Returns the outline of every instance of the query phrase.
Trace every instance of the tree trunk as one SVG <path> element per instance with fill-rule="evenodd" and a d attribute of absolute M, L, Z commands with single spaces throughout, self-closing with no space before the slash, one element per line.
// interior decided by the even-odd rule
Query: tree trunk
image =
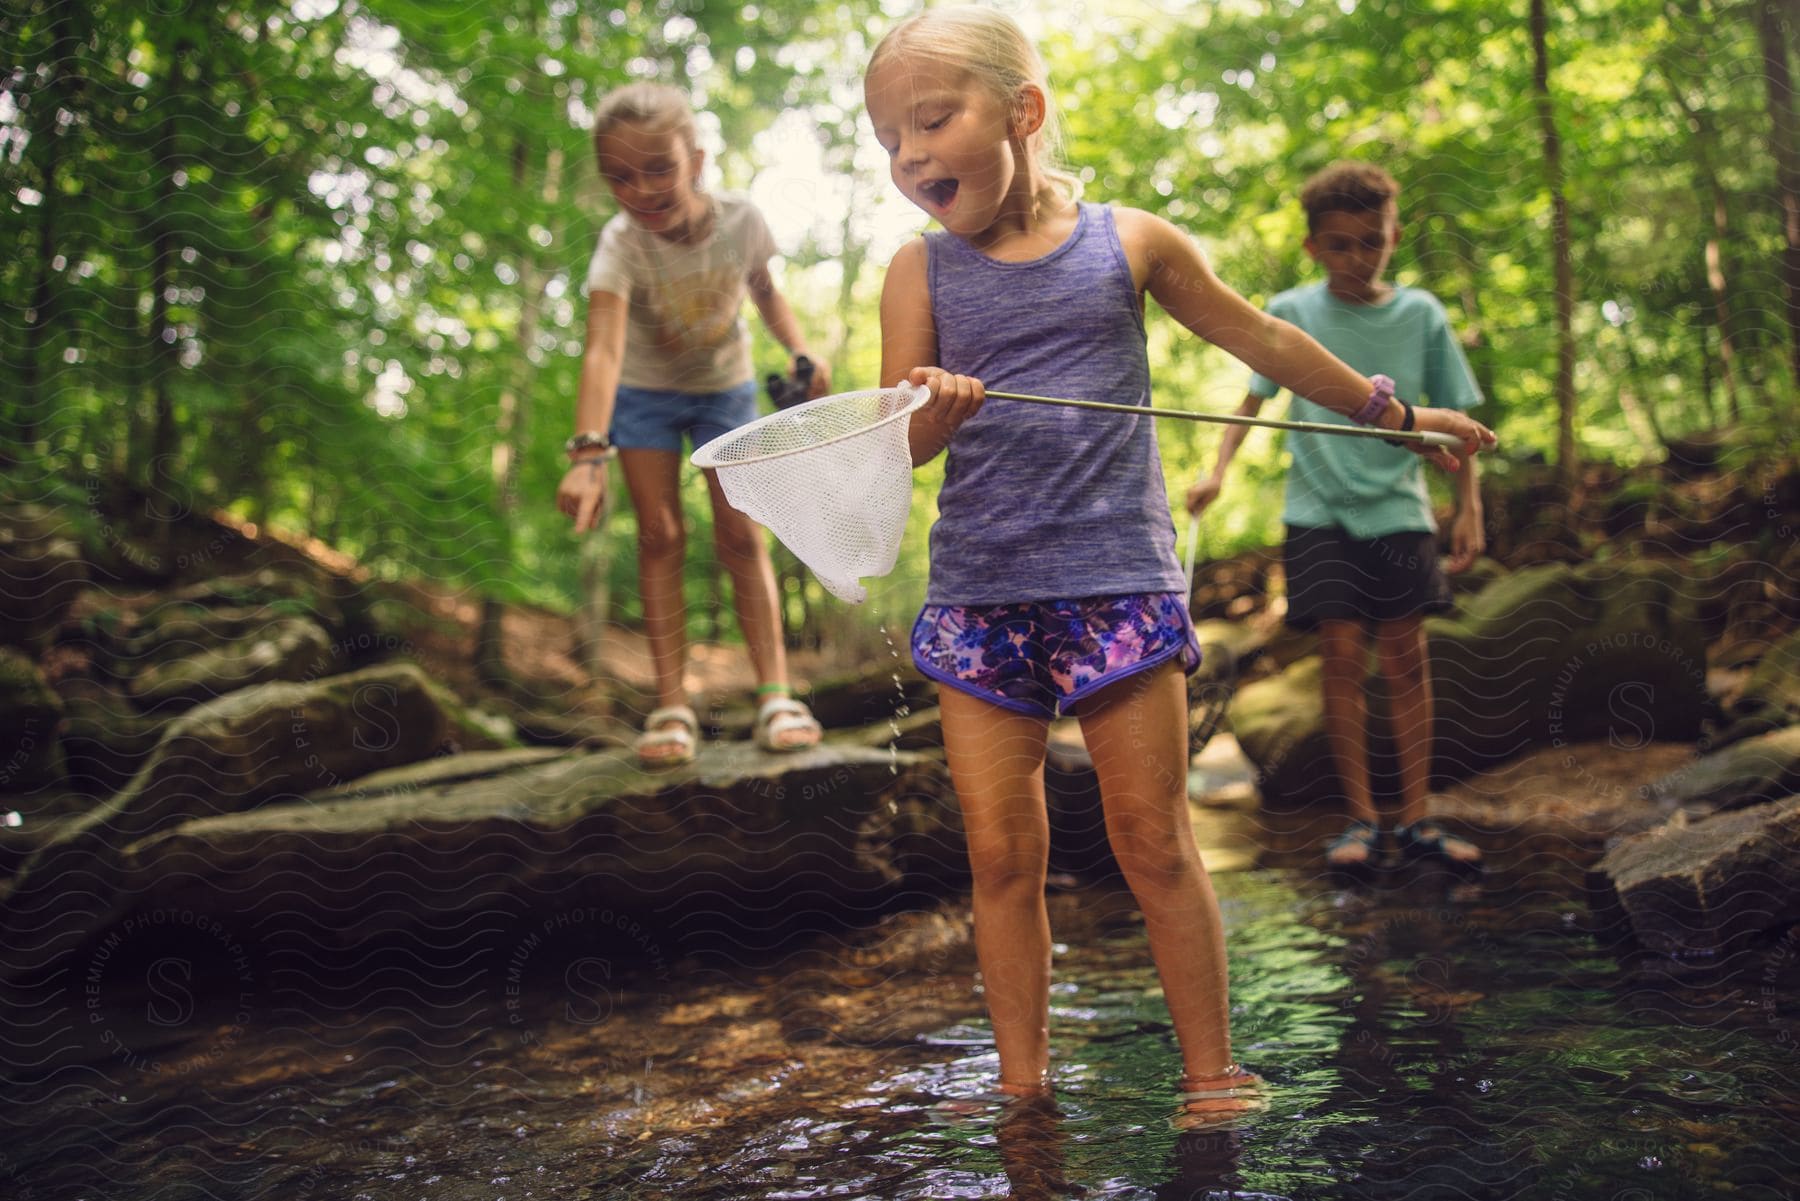
<path fill-rule="evenodd" d="M 1704 106 L 1696 108 L 1688 104 L 1682 83 L 1664 66 L 1663 75 L 1676 104 L 1692 130 L 1695 166 L 1705 183 L 1712 208 L 1711 233 L 1704 239 L 1703 258 L 1708 287 L 1713 301 L 1714 318 L 1719 330 L 1719 359 L 1728 407 L 1734 420 L 1742 416 L 1736 364 L 1737 352 L 1734 335 L 1734 321 L 1723 252 L 1729 234 L 1729 212 L 1726 191 L 1717 173 L 1717 134 L 1708 111 Z M 1703 44 L 1694 46 L 1692 53 L 1704 64 L 1706 51 Z M 1671 16 L 1682 15 L 1670 5 Z"/>
<path fill-rule="evenodd" d="M 511 377 L 500 396 L 492 463 L 500 516 L 508 531 L 518 508 L 518 460 L 521 432 L 527 423 L 530 392 L 537 370 L 531 353 L 537 336 L 546 274 L 535 250 L 528 250 L 520 260 L 521 310 Z M 560 198 L 561 150 L 551 149 L 545 164 L 544 200 L 552 205 Z M 529 150 L 521 136 L 513 149 L 513 183 L 522 191 L 529 178 Z"/>
<path fill-rule="evenodd" d="M 60 126 L 59 111 L 72 106 L 71 93 L 79 84 L 74 61 L 79 49 L 69 18 L 70 9 L 59 5 L 52 8 L 50 43 L 44 61 L 51 78 L 28 109 L 32 142 L 43 147 L 40 181 L 42 196 L 38 209 L 35 274 L 26 324 L 20 379 L 21 401 L 15 431 L 0 442 L 0 465 L 12 463 L 31 453 L 32 446 L 42 435 L 41 423 L 50 411 L 46 388 L 43 355 L 48 332 L 54 325 L 57 299 L 53 261 L 57 252 L 61 190 L 59 174 L 65 140 L 77 127 L 71 123 L 67 132 Z"/>
<path fill-rule="evenodd" d="M 504 638 L 503 634 L 504 602 L 491 594 L 482 596 L 475 637 L 474 664 L 478 678 L 485 685 L 501 689 L 508 678 L 504 663 Z"/>
<path fill-rule="evenodd" d="M 1561 144 L 1548 82 L 1547 15 L 1544 0 L 1530 0 L 1530 32 L 1534 55 L 1534 94 L 1544 152 L 1547 183 L 1551 194 L 1557 348 L 1555 391 L 1559 417 L 1558 450 L 1559 480 L 1571 494 L 1578 479 L 1580 466 L 1575 437 L 1576 400 L 1574 386 L 1575 346 L 1573 332 L 1574 285 L 1570 231 L 1561 154 Z"/>
<path fill-rule="evenodd" d="M 525 251 L 520 258 L 521 308 L 511 375 L 500 396 L 491 462 L 500 537 L 495 554 L 502 571 L 510 565 L 512 554 L 512 527 L 518 511 L 518 463 L 522 433 L 527 423 L 530 392 L 537 372 L 532 352 L 536 340 L 547 273 L 543 268 L 534 242 L 524 238 Z M 483 683 L 502 688 L 507 682 L 501 645 L 502 627 L 498 614 L 502 604 L 490 594 L 484 596 L 474 655 L 476 672 Z M 542 192 L 546 206 L 554 206 L 560 199 L 562 153 L 553 147 L 546 156 Z M 530 181 L 530 151 L 523 133 L 515 136 L 512 160 L 512 178 L 515 188 L 522 193 Z"/>
<path fill-rule="evenodd" d="M 220 499 L 226 505 L 240 499 L 248 500 L 250 519 L 260 528 L 266 528 L 271 508 L 275 471 L 271 470 L 273 438 L 263 433 L 260 423 L 267 414 L 282 411 L 284 394 L 289 392 L 291 386 L 278 376 L 262 386 L 253 403 L 244 405 L 237 419 L 241 442 L 229 471 L 229 484 Z M 263 200 L 253 211 L 254 245 L 260 253 L 270 244 L 275 229 L 273 203 Z"/>
<path fill-rule="evenodd" d="M 1712 359 L 1706 325 L 1701 322 L 1696 324 L 1695 328 L 1699 346 L 1700 393 L 1706 412 L 1708 425 L 1717 425 L 1718 417 L 1714 394 Z"/>
<path fill-rule="evenodd" d="M 1428 186 L 1410 194 L 1408 229 L 1408 238 L 1414 249 L 1414 258 L 1426 289 L 1440 298 L 1451 291 L 1451 271 L 1454 259 L 1433 231 L 1433 220 L 1443 214 L 1434 191 Z M 1420 118 L 1426 129 L 1434 131 L 1443 124 L 1442 108 L 1434 101 L 1427 104 Z M 1430 80 L 1435 65 L 1427 60 L 1415 64 L 1421 83 Z"/>
<path fill-rule="evenodd" d="M 1713 201 L 1714 235 L 1706 240 L 1703 252 L 1708 285 L 1714 301 L 1715 318 L 1719 331 L 1719 356 L 1727 404 L 1731 417 L 1735 421 L 1741 418 L 1742 410 L 1735 366 L 1736 349 L 1732 331 L 1732 314 L 1723 262 L 1722 248 L 1727 230 L 1727 212 L 1723 190 L 1714 186 Z"/>
<path fill-rule="evenodd" d="M 42 350 L 47 330 L 52 324 L 55 299 L 51 261 L 55 253 L 60 138 L 51 133 L 43 164 L 43 195 L 38 214 L 37 258 L 31 303 L 25 315 L 26 327 L 20 376 L 21 401 L 14 430 L 0 441 L 0 465 L 10 465 L 27 456 L 40 435 L 40 418 L 49 411 L 43 392 Z"/>
<path fill-rule="evenodd" d="M 179 436 L 174 407 L 174 384 L 179 365 L 179 331 L 170 315 L 170 296 L 175 286 L 176 238 L 174 227 L 177 190 L 175 176 L 180 167 L 176 114 L 180 105 L 187 46 L 178 43 L 171 56 L 167 89 L 161 105 L 163 113 L 156 142 L 156 213 L 151 217 L 152 248 L 150 336 L 152 425 L 149 454 L 144 480 L 149 496 L 146 517 L 150 518 L 152 540 L 159 558 L 167 562 L 172 546 L 177 481 L 174 463 L 179 450 Z"/>
<path fill-rule="evenodd" d="M 1484 397 L 1491 401 L 1496 394 L 1491 348 L 1485 336 L 1486 322 L 1481 300 L 1482 264 L 1470 251 L 1470 241 L 1452 222 L 1447 232 L 1462 274 L 1462 282 L 1459 297 L 1463 311 L 1463 323 L 1458 333 L 1467 354 L 1471 370 Z"/>
<path fill-rule="evenodd" d="M 1643 366 L 1632 345 L 1629 329 L 1621 327 L 1618 331 L 1627 368 L 1618 387 L 1619 405 L 1628 427 L 1648 455 L 1653 455 L 1666 448 L 1667 440 L 1648 390 L 1644 400 L 1639 401 L 1637 389 L 1644 376 Z"/>
<path fill-rule="evenodd" d="M 854 302 L 856 289 L 862 269 L 868 257 L 867 242 L 856 238 L 854 218 L 859 206 L 853 203 L 846 208 L 841 227 L 840 284 L 837 311 L 840 317 L 839 339 L 837 347 L 839 358 L 848 345 L 852 332 L 849 321 L 857 307 Z M 861 181 L 852 164 L 852 196 Z"/>
<path fill-rule="evenodd" d="M 1788 5 L 1781 0 L 1760 0 L 1758 7 L 1758 31 L 1761 44 L 1770 115 L 1771 141 L 1777 169 L 1777 181 L 1783 212 L 1784 248 L 1782 258 L 1785 317 L 1789 335 L 1792 382 L 1800 387 L 1800 149 L 1797 145 L 1786 37 L 1790 31 L 1784 28 Z"/>

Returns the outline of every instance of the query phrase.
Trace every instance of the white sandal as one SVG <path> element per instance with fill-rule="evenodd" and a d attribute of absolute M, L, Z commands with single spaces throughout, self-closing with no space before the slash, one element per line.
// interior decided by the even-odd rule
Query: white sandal
<path fill-rule="evenodd" d="M 788 696 L 774 696 L 762 703 L 758 711 L 753 734 L 755 744 L 765 752 L 786 753 L 816 746 L 822 738 L 822 727 L 805 704 Z"/>
<path fill-rule="evenodd" d="M 693 761 L 699 734 L 699 721 L 691 706 L 681 704 L 656 709 L 646 717 L 643 731 L 635 741 L 634 746 L 640 765 L 647 767 L 677 766 Z"/>
<path fill-rule="evenodd" d="M 1258 1077 L 1233 1062 L 1219 1075 L 1201 1078 L 1183 1077 L 1178 1084 L 1178 1112 L 1170 1121 L 1175 1129 L 1189 1133 L 1229 1127 L 1249 1115 L 1267 1108 L 1270 1102 L 1265 1083 Z"/>
<path fill-rule="evenodd" d="M 1259 1095 L 1264 1084 L 1261 1079 L 1235 1062 L 1216 1075 L 1198 1078 L 1184 1076 L 1180 1079 L 1178 1098 L 1183 1104 L 1221 1101 L 1233 1101 Z"/>

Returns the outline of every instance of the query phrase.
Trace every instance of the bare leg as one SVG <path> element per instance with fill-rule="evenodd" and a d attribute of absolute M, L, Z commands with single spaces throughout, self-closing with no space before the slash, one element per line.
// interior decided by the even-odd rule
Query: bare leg
<path fill-rule="evenodd" d="M 1011 711 L 946 686 L 940 692 L 946 752 L 965 827 L 972 871 L 975 943 L 1001 1067 L 1001 1088 L 1022 1094 L 1044 1089 L 1048 1071 L 1048 1003 L 1051 945 L 1044 889 L 1048 861 L 1049 833 L 1043 777 L 1047 721 Z"/>
<path fill-rule="evenodd" d="M 787 686 L 788 678 L 774 573 L 763 529 L 728 503 L 714 471 L 705 472 L 711 494 L 717 551 L 732 580 L 734 607 L 759 684 Z"/>
<path fill-rule="evenodd" d="M 1100 782 L 1110 844 L 1142 911 L 1152 953 L 1181 1048 L 1186 1078 L 1216 1078 L 1231 1065 L 1227 968 L 1222 921 L 1218 904 L 1195 842 L 1187 802 L 1186 688 L 1178 665 L 1171 662 L 1123 679 L 1085 702 L 1080 715 L 1083 733 Z"/>
<path fill-rule="evenodd" d="M 659 706 L 685 704 L 686 627 L 682 580 L 685 549 L 685 528 L 680 504 L 679 483 L 680 456 L 674 452 L 650 450 L 622 450 L 620 460 L 638 522 L 638 558 L 640 590 Z"/>
<path fill-rule="evenodd" d="M 1398 752 L 1401 793 L 1400 825 L 1409 825 L 1425 817 L 1432 748 L 1433 699 L 1422 620 L 1416 616 L 1378 624 L 1376 635 L 1377 657 L 1390 694 L 1391 721 Z"/>
<path fill-rule="evenodd" d="M 1324 725 L 1331 758 L 1350 817 L 1378 826 L 1380 821 L 1371 796 L 1367 755 L 1365 682 L 1367 671 L 1367 645 L 1362 627 L 1354 621 L 1322 621 L 1319 632 L 1322 667 Z"/>
<path fill-rule="evenodd" d="M 1400 765 L 1402 800 L 1399 821 L 1402 826 L 1414 826 L 1428 817 L 1429 774 L 1432 762 L 1434 706 L 1427 646 L 1421 619 L 1416 617 L 1381 624 L 1377 631 L 1377 655 L 1391 695 L 1392 719 Z M 1479 848 L 1469 840 L 1441 830 L 1431 837 L 1441 853 L 1457 864 L 1478 865 L 1483 856 Z"/>

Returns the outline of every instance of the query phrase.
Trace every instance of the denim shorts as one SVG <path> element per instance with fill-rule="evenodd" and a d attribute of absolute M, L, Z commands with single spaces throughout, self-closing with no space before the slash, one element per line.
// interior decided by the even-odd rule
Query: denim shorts
<path fill-rule="evenodd" d="M 642 449 L 681 452 L 684 434 L 695 448 L 758 417 L 756 383 L 748 382 L 726 391 L 710 393 L 687 393 L 618 386 L 610 440 L 622 450 Z"/>
<path fill-rule="evenodd" d="M 1173 592 L 1120 595 L 987 606 L 925 605 L 913 628 L 911 642 L 915 662 L 925 676 L 1010 710 L 1048 718 L 1067 711 L 1074 702 L 1129 675 L 1178 657 L 1185 671 L 1197 669 L 1201 656 L 1183 595 Z"/>

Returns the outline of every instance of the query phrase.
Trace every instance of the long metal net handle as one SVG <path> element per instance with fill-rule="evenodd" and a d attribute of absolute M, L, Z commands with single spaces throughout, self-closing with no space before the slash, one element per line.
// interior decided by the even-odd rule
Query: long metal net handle
<path fill-rule="evenodd" d="M 1460 451 L 1464 441 L 1450 434 L 1433 431 L 1396 431 L 1360 426 L 1342 426 L 1328 423 L 1300 422 L 1233 414 L 1222 414 L 1095 401 L 1066 399 L 988 390 L 985 395 L 991 398 L 1129 414 L 1176 418 L 1213 423 L 1238 425 L 1345 436 L 1378 438 L 1390 441 L 1414 442 Z"/>
<path fill-rule="evenodd" d="M 833 594 L 856 604 L 867 597 L 860 579 L 885 575 L 895 565 L 910 506 L 912 464 L 906 436 L 908 418 L 931 396 L 926 388 L 903 383 L 894 388 L 840 394 L 812 401 L 757 419 L 696 449 L 690 460 L 697 466 L 713 470 L 731 504 L 769 529 L 803 561 Z M 1100 411 L 1402 440 L 1461 449 L 1453 436 L 1421 431 L 1396 432 L 1321 423 L 1306 423 L 990 391 L 988 397 Z M 1187 571 L 1192 572 L 1191 532 Z"/>

